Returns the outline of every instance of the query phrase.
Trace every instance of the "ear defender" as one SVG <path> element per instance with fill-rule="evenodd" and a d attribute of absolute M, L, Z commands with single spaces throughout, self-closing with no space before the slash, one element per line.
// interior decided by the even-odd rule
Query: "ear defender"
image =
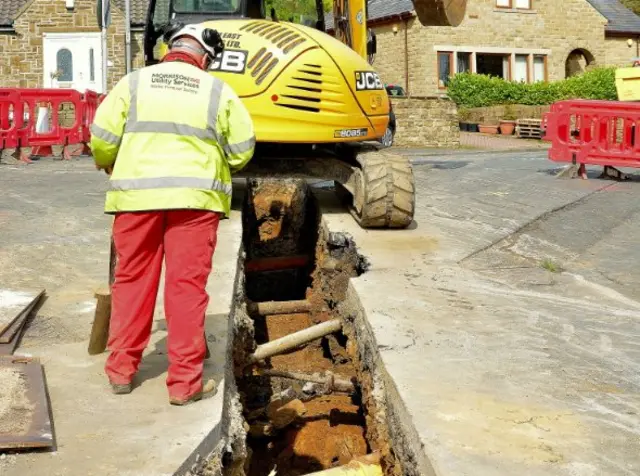
<path fill-rule="evenodd" d="M 205 44 L 210 47 L 214 50 L 216 56 L 220 54 L 224 49 L 224 43 L 218 31 L 210 28 L 203 29 L 202 38 Z"/>

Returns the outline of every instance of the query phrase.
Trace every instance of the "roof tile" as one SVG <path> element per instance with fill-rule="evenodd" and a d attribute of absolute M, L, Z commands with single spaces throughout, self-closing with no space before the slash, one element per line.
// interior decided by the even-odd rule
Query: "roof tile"
<path fill-rule="evenodd" d="M 376 20 L 395 15 L 397 15 L 413 11 L 413 4 L 412 0 L 371 0 L 369 4 L 369 13 L 368 17 L 369 21 Z M 333 29 L 333 14 L 329 13 L 325 15 L 325 23 L 327 29 Z"/>
<path fill-rule="evenodd" d="M 590 4 L 604 16 L 608 21 L 606 28 L 606 32 L 623 33 L 640 33 L 640 17 L 626 7 L 618 0 L 587 0 Z"/>
<path fill-rule="evenodd" d="M 0 27 L 5 27 L 12 26 L 14 20 L 17 14 L 20 10 L 29 0 L 0 0 Z M 131 24 L 135 26 L 140 25 L 144 25 L 148 6 L 150 0 L 131 0 Z M 114 4 L 123 11 L 124 11 L 125 0 L 114 0 Z"/>

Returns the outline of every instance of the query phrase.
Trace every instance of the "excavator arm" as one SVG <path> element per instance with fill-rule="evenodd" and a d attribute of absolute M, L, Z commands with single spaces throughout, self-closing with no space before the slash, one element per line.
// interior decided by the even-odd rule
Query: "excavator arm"
<path fill-rule="evenodd" d="M 336 38 L 351 48 L 367 60 L 375 51 L 375 40 L 367 27 L 368 11 L 368 0 L 334 0 L 333 5 L 334 28 Z M 458 26 L 464 18 L 467 4 L 467 0 L 412 0 L 416 14 L 421 24 L 425 26 Z M 316 0 L 318 11 L 322 11 L 322 0 Z"/>

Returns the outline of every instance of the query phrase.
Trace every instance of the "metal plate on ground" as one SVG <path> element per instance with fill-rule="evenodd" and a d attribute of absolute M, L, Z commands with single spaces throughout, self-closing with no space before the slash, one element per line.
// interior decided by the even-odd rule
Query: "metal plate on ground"
<path fill-rule="evenodd" d="M 0 356 L 9 356 L 13 355 L 21 340 L 24 333 L 26 329 L 26 319 L 15 322 L 12 326 L 17 325 L 18 327 L 11 341 L 4 343 L 0 343 Z"/>
<path fill-rule="evenodd" d="M 49 404 L 48 402 L 43 367 L 37 359 L 18 357 L 0 357 L 0 450 L 15 449 L 22 449 L 51 448 L 54 443 Z"/>
<path fill-rule="evenodd" d="M 42 290 L 16 317 L 14 321 L 0 332 L 0 344 L 5 344 L 13 342 L 19 336 L 17 336 L 21 331 L 26 321 L 40 306 L 43 301 L 43 297 L 46 290 Z"/>
<path fill-rule="evenodd" d="M 14 291 L 7 289 L 0 289 L 0 335 L 2 335 L 20 315 L 25 308 L 34 300 L 35 295 L 32 293 Z"/>

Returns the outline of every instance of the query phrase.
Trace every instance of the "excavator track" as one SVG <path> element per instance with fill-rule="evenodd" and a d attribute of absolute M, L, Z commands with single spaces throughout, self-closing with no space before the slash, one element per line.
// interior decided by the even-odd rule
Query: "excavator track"
<path fill-rule="evenodd" d="M 407 158 L 401 155 L 386 151 L 372 151 L 359 153 L 356 159 L 361 167 L 355 171 L 354 190 L 350 212 L 359 225 L 364 228 L 406 228 L 412 223 L 415 209 L 415 186 L 413 172 L 411 164 Z"/>

